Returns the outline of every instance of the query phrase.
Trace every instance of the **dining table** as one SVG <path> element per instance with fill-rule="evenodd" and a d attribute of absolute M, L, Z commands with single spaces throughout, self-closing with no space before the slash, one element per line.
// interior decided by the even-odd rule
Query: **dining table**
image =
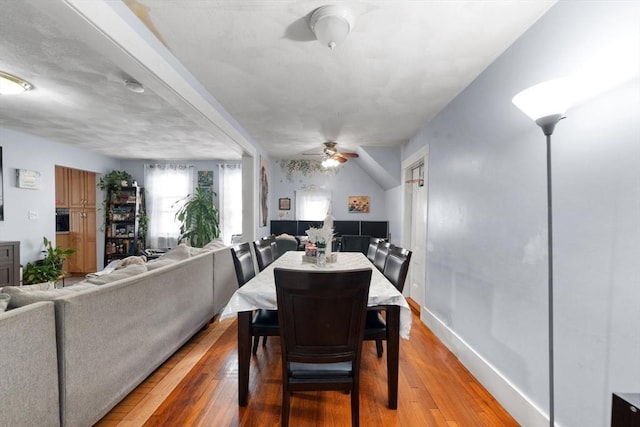
<path fill-rule="evenodd" d="M 220 322 L 238 315 L 238 398 L 239 406 L 246 406 L 248 402 L 250 361 L 251 357 L 251 324 L 253 311 L 259 309 L 277 310 L 277 300 L 273 268 L 278 268 L 318 272 L 329 272 L 346 271 L 370 267 L 372 273 L 368 299 L 368 307 L 377 307 L 384 310 L 387 327 L 387 352 L 388 408 L 397 410 L 399 352 L 399 338 L 409 339 L 412 319 L 410 308 L 406 300 L 393 284 L 360 252 L 335 252 L 335 261 L 322 266 L 308 260 L 301 251 L 288 251 L 278 258 L 234 293 L 220 315 Z"/>

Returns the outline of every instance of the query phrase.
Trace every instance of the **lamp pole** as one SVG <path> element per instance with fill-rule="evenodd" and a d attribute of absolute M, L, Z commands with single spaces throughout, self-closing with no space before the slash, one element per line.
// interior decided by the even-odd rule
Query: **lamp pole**
<path fill-rule="evenodd" d="M 548 343 L 549 373 L 549 424 L 553 427 L 555 423 L 554 398 L 554 355 L 553 302 L 553 244 L 552 199 L 552 183 L 551 160 L 551 136 L 556 125 L 564 116 L 560 114 L 553 114 L 555 115 L 546 116 L 536 120 L 536 124 L 541 127 L 546 137 L 546 166 L 547 188 L 547 218 L 548 240 Z"/>

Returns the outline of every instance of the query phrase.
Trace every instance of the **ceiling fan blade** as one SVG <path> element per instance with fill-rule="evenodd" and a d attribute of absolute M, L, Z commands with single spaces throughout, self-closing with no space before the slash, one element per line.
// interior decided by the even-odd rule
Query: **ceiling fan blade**
<path fill-rule="evenodd" d="M 357 158 L 360 156 L 356 153 L 350 152 L 341 152 L 339 154 L 346 158 Z"/>
<path fill-rule="evenodd" d="M 339 153 L 337 153 L 330 157 L 340 162 L 340 163 L 344 163 L 348 160 Z"/>

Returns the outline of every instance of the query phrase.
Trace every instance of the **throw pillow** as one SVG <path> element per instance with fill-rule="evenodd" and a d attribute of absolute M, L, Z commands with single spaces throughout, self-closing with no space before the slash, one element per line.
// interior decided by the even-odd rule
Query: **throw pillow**
<path fill-rule="evenodd" d="M 204 246 L 204 248 L 211 250 L 216 249 L 227 247 L 223 240 L 218 238 L 213 240 Z"/>
<path fill-rule="evenodd" d="M 126 278 L 141 274 L 147 271 L 147 268 L 145 264 L 133 264 L 124 268 L 116 270 L 107 274 L 104 274 L 97 277 L 89 277 L 85 280 L 92 284 L 98 285 L 102 285 Z"/>
<path fill-rule="evenodd" d="M 190 248 L 185 244 L 181 244 L 171 249 L 158 258 L 161 259 L 170 259 L 178 261 L 190 258 Z"/>
<path fill-rule="evenodd" d="M 139 264 L 145 264 L 147 260 L 145 256 L 130 256 L 121 260 L 120 264 L 118 265 L 116 269 L 118 270 L 127 267 L 128 265 Z"/>
<path fill-rule="evenodd" d="M 4 293 L 0 293 L 0 313 L 4 312 L 7 308 L 8 305 L 11 298 L 11 295 Z"/>
<path fill-rule="evenodd" d="M 40 301 L 48 301 L 63 295 L 67 295 L 95 287 L 96 286 L 85 283 L 58 289 L 46 290 L 35 290 L 31 289 L 23 290 L 24 286 L 18 286 L 6 287 L 2 290 L 11 296 L 8 307 L 9 309 L 20 307 Z"/>

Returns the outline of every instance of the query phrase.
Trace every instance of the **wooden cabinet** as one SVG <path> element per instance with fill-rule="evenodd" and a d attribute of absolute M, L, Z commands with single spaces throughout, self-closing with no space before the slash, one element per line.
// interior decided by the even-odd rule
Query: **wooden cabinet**
<path fill-rule="evenodd" d="M 105 225 L 105 266 L 113 260 L 118 259 L 137 254 L 139 250 L 143 250 L 143 243 L 140 238 L 139 233 L 139 219 L 141 203 L 141 190 L 137 187 L 132 186 L 128 187 L 123 187 L 117 191 L 112 189 L 108 194 L 108 213 Z"/>
<path fill-rule="evenodd" d="M 97 267 L 96 242 L 96 214 L 95 207 L 93 210 L 81 208 L 70 208 L 70 230 L 68 236 L 68 247 L 75 249 L 77 251 L 68 259 L 68 271 L 71 273 L 80 273 L 84 274 L 96 271 Z"/>
<path fill-rule="evenodd" d="M 96 180 L 95 173 L 91 172 L 74 169 L 68 169 L 69 173 L 69 208 L 88 208 L 96 206 Z"/>
<path fill-rule="evenodd" d="M 69 185 L 69 169 L 64 167 L 59 166 L 55 166 L 55 183 L 56 203 L 56 207 L 67 208 L 69 207 L 68 189 Z"/>
<path fill-rule="evenodd" d="M 68 260 L 64 270 L 73 274 L 84 274 L 97 271 L 96 236 L 97 232 L 96 219 L 96 174 L 92 172 L 56 166 L 56 205 L 61 207 L 58 201 L 66 200 L 69 211 L 69 233 L 65 235 L 61 234 L 57 235 L 57 245 L 64 248 L 72 248 L 76 251 Z"/>
<path fill-rule="evenodd" d="M 4 286 L 19 285 L 20 263 L 20 242 L 16 241 L 10 242 L 0 242 L 0 287 Z"/>

